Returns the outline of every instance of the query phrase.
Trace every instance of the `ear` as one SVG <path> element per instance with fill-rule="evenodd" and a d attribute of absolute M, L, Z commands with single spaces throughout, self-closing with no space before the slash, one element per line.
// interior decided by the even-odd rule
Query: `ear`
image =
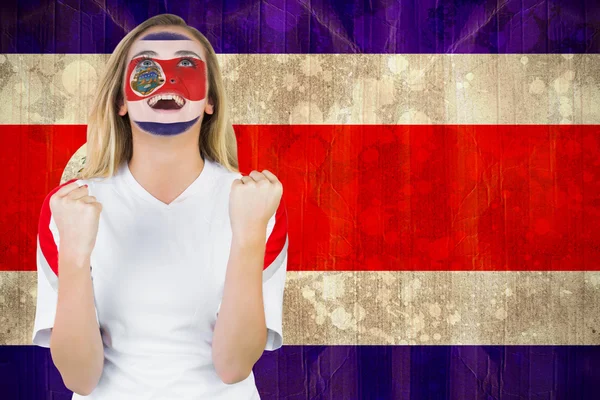
<path fill-rule="evenodd" d="M 121 116 L 125 116 L 127 113 L 127 105 L 123 100 L 123 98 L 120 98 L 118 102 L 118 105 L 119 109 L 118 114 Z"/>
<path fill-rule="evenodd" d="M 208 114 L 213 114 L 214 110 L 214 106 L 212 101 L 213 100 L 209 98 L 206 103 L 205 106 L 205 113 Z"/>

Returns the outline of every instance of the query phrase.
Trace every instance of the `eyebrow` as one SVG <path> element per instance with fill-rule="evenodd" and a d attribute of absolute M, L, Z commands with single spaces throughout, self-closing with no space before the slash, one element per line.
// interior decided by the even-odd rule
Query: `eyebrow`
<path fill-rule="evenodd" d="M 132 55 L 132 59 L 134 59 L 138 57 L 143 55 L 152 56 L 156 56 L 159 54 L 157 53 L 149 50 L 145 50 L 138 53 L 133 56 Z"/>
<path fill-rule="evenodd" d="M 182 50 L 180 51 L 175 52 L 176 57 L 177 56 L 185 56 L 187 55 L 194 56 L 202 60 L 202 56 L 201 58 L 197 53 L 190 51 L 185 50 Z"/>
<path fill-rule="evenodd" d="M 175 54 L 177 56 L 193 56 L 201 60 L 202 60 L 202 56 L 201 58 L 197 53 L 190 51 L 186 50 L 176 51 Z M 155 52 L 150 50 L 144 50 L 132 56 L 132 59 L 145 55 L 153 57 L 158 55 L 159 54 Z"/>

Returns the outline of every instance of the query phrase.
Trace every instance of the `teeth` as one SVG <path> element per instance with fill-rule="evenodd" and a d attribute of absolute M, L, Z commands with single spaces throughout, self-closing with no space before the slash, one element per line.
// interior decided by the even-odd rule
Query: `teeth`
<path fill-rule="evenodd" d="M 165 94 L 161 95 L 157 95 L 151 98 L 148 102 L 149 106 L 153 106 L 160 100 L 174 100 L 181 108 L 184 104 L 184 99 L 181 97 L 177 95 L 168 94 Z"/>

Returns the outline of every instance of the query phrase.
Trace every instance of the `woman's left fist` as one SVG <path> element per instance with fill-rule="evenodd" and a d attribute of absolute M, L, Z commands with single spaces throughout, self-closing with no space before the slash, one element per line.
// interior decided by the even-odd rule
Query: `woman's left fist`
<path fill-rule="evenodd" d="M 243 237 L 254 232 L 266 232 L 266 228 L 270 219 L 274 214 L 279 206 L 283 191 L 283 186 L 276 176 L 268 170 L 264 170 L 260 172 L 253 170 L 248 176 L 244 176 L 240 179 L 235 179 L 232 184 L 229 205 L 229 212 L 232 231 L 234 236 L 239 235 Z"/>

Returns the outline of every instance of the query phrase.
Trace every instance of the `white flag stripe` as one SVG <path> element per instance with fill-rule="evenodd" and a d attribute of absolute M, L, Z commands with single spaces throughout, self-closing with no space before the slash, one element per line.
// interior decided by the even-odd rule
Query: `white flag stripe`
<path fill-rule="evenodd" d="M 218 54 L 230 105 L 232 123 L 237 124 L 600 124 L 600 55 L 521 54 L 306 54 Z M 0 124 L 85 124 L 99 78 L 104 72 L 107 55 L 79 54 L 8 54 L 2 56 L 2 74 L 0 78 Z"/>
<path fill-rule="evenodd" d="M 600 272 L 315 272 L 288 272 L 284 294 L 283 329 L 286 345 L 369 345 L 415 344 L 568 345 L 600 345 Z M 31 345 L 37 286 L 36 272 L 0 272 L 0 314 L 4 318 L 0 328 L 0 345 Z"/>

